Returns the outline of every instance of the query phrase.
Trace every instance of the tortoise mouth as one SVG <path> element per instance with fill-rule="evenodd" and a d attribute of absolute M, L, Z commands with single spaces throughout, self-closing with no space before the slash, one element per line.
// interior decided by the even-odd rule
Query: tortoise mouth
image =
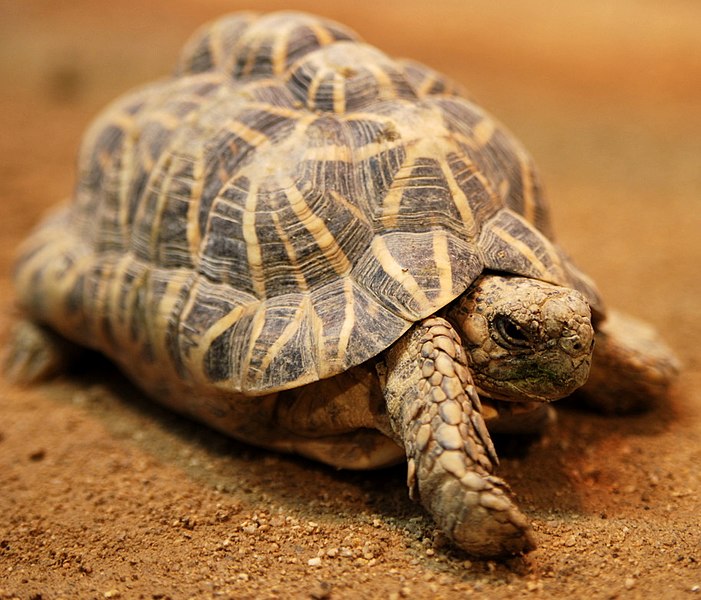
<path fill-rule="evenodd" d="M 559 373 L 550 373 L 543 371 L 539 371 L 529 376 L 515 376 L 508 378 L 497 379 L 480 374 L 476 379 L 476 383 L 481 399 L 490 399 L 494 401 L 517 405 L 534 403 L 539 404 L 551 402 L 567 397 L 587 381 L 590 369 L 590 358 L 583 359 L 565 376 Z"/>

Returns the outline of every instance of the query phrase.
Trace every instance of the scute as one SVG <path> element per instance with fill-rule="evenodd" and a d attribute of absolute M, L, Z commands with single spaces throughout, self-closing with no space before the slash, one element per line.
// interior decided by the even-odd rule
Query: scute
<path fill-rule="evenodd" d="M 79 163 L 79 181 L 72 204 L 36 232 L 25 245 L 16 271 L 21 303 L 39 321 L 47 322 L 73 340 L 100 349 L 153 388 L 171 376 L 190 386 L 209 386 L 256 395 L 297 386 L 339 373 L 384 351 L 416 321 L 437 311 L 465 291 L 484 269 L 510 272 L 577 288 L 598 306 L 598 293 L 552 241 L 547 210 L 530 158 L 509 133 L 471 102 L 447 78 L 415 62 L 392 60 L 338 24 L 296 13 L 240 14 L 218 20 L 197 32 L 185 48 L 172 78 L 140 89 L 111 106 L 86 134 Z"/>
<path fill-rule="evenodd" d="M 249 79 L 279 75 L 285 72 L 294 61 L 320 47 L 339 41 L 359 39 L 353 32 L 340 24 L 301 13 L 283 11 L 262 16 L 252 12 L 239 13 L 224 17 L 204 26 L 192 36 L 186 45 L 176 70 L 179 75 L 216 70 L 227 72 L 233 79 Z"/>

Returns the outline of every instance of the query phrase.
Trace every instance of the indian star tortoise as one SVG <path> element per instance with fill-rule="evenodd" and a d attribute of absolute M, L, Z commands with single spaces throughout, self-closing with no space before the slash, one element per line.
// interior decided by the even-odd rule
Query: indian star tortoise
<path fill-rule="evenodd" d="M 494 474 L 498 461 L 487 425 L 508 432 L 537 427 L 547 402 L 569 395 L 582 385 L 594 404 L 607 411 L 628 410 L 663 397 L 677 370 L 674 356 L 647 325 L 606 311 L 594 285 L 554 243 L 548 211 L 531 158 L 510 134 L 442 75 L 416 62 L 391 59 L 336 22 L 286 11 L 272 14 L 239 13 L 221 18 L 197 31 L 184 49 L 173 75 L 125 95 L 100 115 L 86 133 L 79 156 L 78 181 L 71 202 L 52 213 L 21 246 L 14 277 L 20 306 L 27 318 L 17 327 L 7 368 L 17 380 L 32 381 L 59 371 L 82 345 L 104 353 L 153 398 L 241 440 L 281 451 L 298 453 L 343 469 L 369 469 L 407 460 L 409 493 L 420 500 L 444 533 L 471 555 L 491 557 L 523 553 L 534 547 L 533 531 L 504 482 Z"/>

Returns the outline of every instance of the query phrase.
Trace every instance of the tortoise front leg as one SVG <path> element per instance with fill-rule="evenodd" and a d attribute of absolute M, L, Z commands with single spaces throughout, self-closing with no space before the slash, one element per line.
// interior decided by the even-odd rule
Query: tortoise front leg
<path fill-rule="evenodd" d="M 650 325 L 627 315 L 611 310 L 606 319 L 597 329 L 590 373 L 588 381 L 576 394 L 592 408 L 608 414 L 623 414 L 647 409 L 664 400 L 679 371 L 679 363 L 673 352 Z"/>
<path fill-rule="evenodd" d="M 528 521 L 511 499 L 507 483 L 491 474 L 499 462 L 481 414 L 481 405 L 470 374 L 459 336 L 446 320 L 432 316 L 419 323 L 387 352 L 386 359 L 386 372 L 383 377 L 384 393 L 391 424 L 398 440 L 405 449 L 408 462 L 408 485 L 412 497 L 418 497 L 442 530 L 462 548 L 471 554 L 484 557 L 494 557 L 526 552 L 536 547 Z"/>

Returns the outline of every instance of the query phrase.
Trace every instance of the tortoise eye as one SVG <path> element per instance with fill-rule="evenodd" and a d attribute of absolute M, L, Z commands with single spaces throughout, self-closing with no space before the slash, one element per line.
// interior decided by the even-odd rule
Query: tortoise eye
<path fill-rule="evenodd" d="M 519 347 L 526 347 L 530 346 L 531 340 L 527 333 L 513 320 L 509 317 L 504 315 L 498 315 L 494 320 L 494 324 L 497 332 L 504 342 L 508 345 Z"/>

